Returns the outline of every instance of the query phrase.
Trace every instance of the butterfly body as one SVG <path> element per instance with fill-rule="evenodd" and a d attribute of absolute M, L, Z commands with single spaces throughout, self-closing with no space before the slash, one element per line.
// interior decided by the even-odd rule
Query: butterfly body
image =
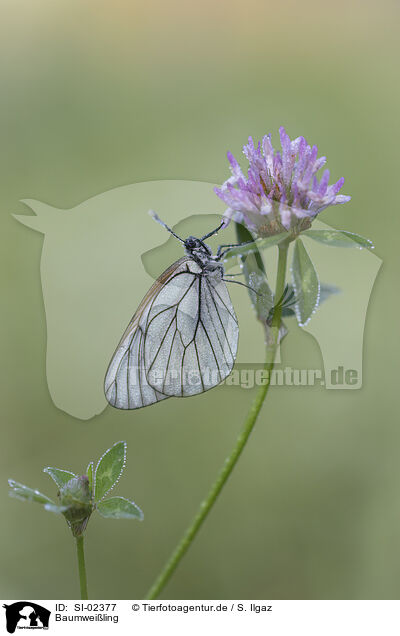
<path fill-rule="evenodd" d="M 177 237 L 184 245 L 185 255 L 161 274 L 143 299 L 124 333 L 108 367 L 105 380 L 105 393 L 107 401 L 113 406 L 120 409 L 137 409 L 163 400 L 169 397 L 186 397 L 205 392 L 222 382 L 231 372 L 236 358 L 239 330 L 238 323 L 224 279 L 224 267 L 220 261 L 223 254 L 219 249 L 215 256 L 203 240 L 192 236 L 184 241 Z"/>
<path fill-rule="evenodd" d="M 192 258 L 201 268 L 205 275 L 211 274 L 213 272 L 219 272 L 222 280 L 224 273 L 224 267 L 213 255 L 209 246 L 205 244 L 202 240 L 192 236 L 184 241 L 185 251 L 186 255 Z"/>

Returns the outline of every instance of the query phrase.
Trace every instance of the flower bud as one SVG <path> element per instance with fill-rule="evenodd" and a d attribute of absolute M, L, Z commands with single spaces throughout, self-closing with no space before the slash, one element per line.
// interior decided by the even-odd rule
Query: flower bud
<path fill-rule="evenodd" d="M 79 536 L 83 534 L 93 509 L 92 494 L 89 485 L 89 481 L 88 476 L 84 475 L 75 477 L 70 480 L 59 490 L 58 497 L 61 505 L 68 507 L 63 513 L 72 532 L 75 537 Z"/>

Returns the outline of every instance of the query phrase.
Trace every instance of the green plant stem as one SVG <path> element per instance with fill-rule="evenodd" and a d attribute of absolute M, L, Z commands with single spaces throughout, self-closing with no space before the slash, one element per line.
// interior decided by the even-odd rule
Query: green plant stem
<path fill-rule="evenodd" d="M 78 563 L 79 575 L 81 600 L 87 600 L 88 598 L 86 570 L 84 552 L 84 539 L 83 535 L 76 537 L 76 542 Z"/>
<path fill-rule="evenodd" d="M 280 302 L 274 313 L 271 328 L 271 338 L 267 347 L 267 352 L 264 370 L 267 371 L 265 384 L 261 386 L 252 405 L 232 451 L 225 461 L 223 467 L 205 499 L 201 504 L 195 517 L 161 572 L 146 595 L 146 599 L 156 599 L 167 583 L 194 539 L 196 535 L 206 518 L 233 470 L 240 456 L 253 429 L 270 386 L 270 380 L 279 341 L 279 328 L 281 320 L 282 306 Z M 279 254 L 275 293 L 275 299 L 281 299 L 284 291 L 288 248 L 288 243 L 279 244 Z"/>

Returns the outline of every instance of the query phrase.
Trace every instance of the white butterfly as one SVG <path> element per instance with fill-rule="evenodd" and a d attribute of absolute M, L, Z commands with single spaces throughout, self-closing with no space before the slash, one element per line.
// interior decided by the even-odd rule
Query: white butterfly
<path fill-rule="evenodd" d="M 221 261 L 227 251 L 235 245 L 221 245 L 214 257 L 204 240 L 217 233 L 223 224 L 200 239 L 190 236 L 186 241 L 177 236 L 154 212 L 150 214 L 184 245 L 186 255 L 170 266 L 155 282 L 142 301 L 123 335 L 107 370 L 105 381 L 105 397 L 112 406 L 121 409 L 135 409 L 150 405 L 172 396 L 185 397 L 205 392 L 222 382 L 231 372 L 236 358 L 239 331 L 238 322 L 225 284 L 224 269 Z"/>

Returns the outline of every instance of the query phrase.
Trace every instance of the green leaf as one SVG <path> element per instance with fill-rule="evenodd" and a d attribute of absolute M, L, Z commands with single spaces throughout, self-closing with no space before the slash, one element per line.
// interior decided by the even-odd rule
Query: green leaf
<path fill-rule="evenodd" d="M 42 504 L 55 504 L 52 500 L 35 489 L 32 489 L 22 484 L 11 479 L 9 479 L 8 482 L 11 489 L 9 493 L 11 496 L 22 500 L 36 502 Z"/>
<path fill-rule="evenodd" d="M 309 321 L 318 306 L 320 290 L 319 281 L 312 262 L 301 240 L 297 239 L 295 243 L 292 266 L 292 273 L 293 285 L 296 297 L 296 315 L 298 322 L 301 326 L 305 326 Z"/>
<path fill-rule="evenodd" d="M 326 283 L 320 283 L 320 296 L 318 305 L 327 300 L 333 295 L 339 294 L 341 291 L 339 287 Z M 295 315 L 295 311 L 291 307 L 287 307 L 283 304 L 282 311 L 282 316 L 287 316 L 287 317 Z M 288 285 L 288 289 L 289 291 L 293 289 L 292 285 Z"/>
<path fill-rule="evenodd" d="M 86 470 L 86 474 L 88 478 L 89 482 L 89 487 L 91 492 L 93 492 L 93 467 L 94 465 L 92 460 L 88 465 Z"/>
<path fill-rule="evenodd" d="M 283 307 L 282 310 L 282 317 L 291 317 L 295 315 L 295 310 L 290 307 Z"/>
<path fill-rule="evenodd" d="M 239 256 L 242 263 L 248 262 L 249 265 L 255 263 L 256 267 L 252 267 L 256 271 L 261 271 L 265 273 L 265 269 L 262 257 L 258 250 L 253 237 L 249 230 L 243 225 L 239 223 L 235 223 L 235 227 L 236 235 L 238 242 L 242 244 L 247 244 L 248 249 L 247 254 L 240 252 Z M 242 246 L 246 248 L 246 245 Z M 237 256 L 239 254 L 234 254 Z M 243 248 L 239 248 L 240 250 Z"/>
<path fill-rule="evenodd" d="M 95 492 L 94 496 L 96 501 L 100 500 L 115 486 L 121 475 L 124 467 L 126 455 L 126 442 L 121 441 L 114 444 L 111 448 L 106 451 L 99 461 L 96 468 L 94 481 L 95 485 Z"/>
<path fill-rule="evenodd" d="M 224 260 L 239 256 L 245 256 L 251 254 L 256 254 L 259 250 L 268 248 L 277 245 L 288 237 L 290 235 L 285 232 L 262 239 L 258 239 L 249 244 L 240 246 L 230 249 L 225 256 Z M 249 236 L 246 241 L 251 241 L 253 238 L 251 234 L 247 231 Z M 242 227 L 239 223 L 235 225 Z M 241 241 L 245 242 L 242 238 Z"/>
<path fill-rule="evenodd" d="M 256 290 L 259 295 L 249 290 L 249 294 L 252 304 L 256 311 L 258 320 L 266 320 L 270 310 L 273 306 L 273 293 L 268 284 L 262 257 L 254 243 L 250 245 L 252 250 L 240 255 L 240 260 L 242 265 L 242 269 L 247 285 Z M 252 236 L 248 230 L 243 225 L 236 223 L 236 234 L 239 242 L 245 242 L 252 240 Z"/>
<path fill-rule="evenodd" d="M 69 508 L 66 506 L 61 506 L 54 504 L 52 504 L 48 503 L 44 505 L 45 510 L 55 513 L 60 514 L 66 511 Z"/>
<path fill-rule="evenodd" d="M 321 283 L 320 286 L 320 295 L 319 304 L 329 299 L 330 296 L 338 294 L 341 290 L 337 287 L 336 286 L 325 283 Z"/>
<path fill-rule="evenodd" d="M 250 287 L 251 287 L 259 293 L 257 295 L 249 290 L 250 297 L 253 305 L 256 311 L 257 317 L 260 320 L 265 321 L 268 317 L 274 305 L 274 295 L 268 284 L 266 275 L 261 272 L 257 273 L 251 272 L 246 278 Z"/>
<path fill-rule="evenodd" d="M 371 241 L 359 235 L 347 231 L 331 230 L 316 230 L 310 229 L 303 232 L 305 236 L 317 241 L 333 247 L 353 248 L 373 250 L 374 246 Z"/>
<path fill-rule="evenodd" d="M 102 501 L 97 504 L 97 508 L 100 514 L 105 518 L 122 519 L 122 518 L 143 520 L 144 515 L 140 508 L 134 503 L 122 497 L 112 497 Z"/>
<path fill-rule="evenodd" d="M 242 254 L 242 248 L 238 248 L 240 252 L 240 260 L 242 264 L 242 270 L 247 284 L 258 293 L 249 289 L 249 294 L 251 302 L 256 312 L 257 319 L 261 321 L 264 326 L 266 333 L 266 342 L 268 342 L 271 334 L 270 327 L 268 323 L 271 311 L 274 305 L 274 295 L 268 283 L 267 277 L 262 256 L 257 247 L 264 247 L 276 245 L 288 237 L 288 233 L 283 233 L 258 241 L 244 247 L 247 248 Z M 252 240 L 252 236 L 248 229 L 241 224 L 235 223 L 238 242 L 242 243 Z M 279 342 L 283 339 L 287 333 L 287 329 L 282 320 L 279 329 Z"/>
<path fill-rule="evenodd" d="M 52 467 L 47 467 L 43 469 L 43 472 L 47 473 L 55 482 L 60 489 L 63 486 L 72 478 L 76 476 L 75 474 L 69 471 L 64 470 Z"/>

